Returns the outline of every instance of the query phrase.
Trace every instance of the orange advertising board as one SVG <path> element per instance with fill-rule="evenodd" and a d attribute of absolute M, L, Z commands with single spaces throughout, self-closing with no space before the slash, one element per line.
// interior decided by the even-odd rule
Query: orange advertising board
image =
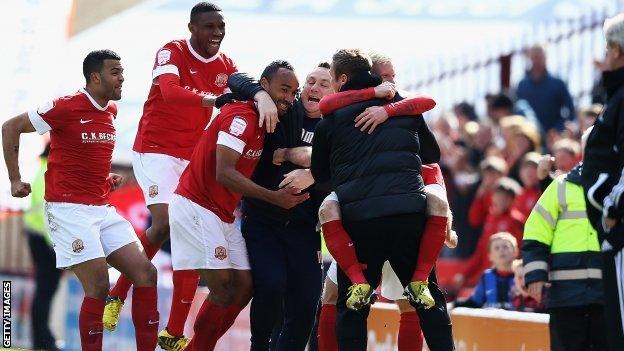
<path fill-rule="evenodd" d="M 482 351 L 546 351 L 550 349 L 550 343 L 547 314 L 508 311 L 495 309 L 479 309 L 457 308 L 451 311 L 456 351 L 471 351 L 475 350 Z"/>

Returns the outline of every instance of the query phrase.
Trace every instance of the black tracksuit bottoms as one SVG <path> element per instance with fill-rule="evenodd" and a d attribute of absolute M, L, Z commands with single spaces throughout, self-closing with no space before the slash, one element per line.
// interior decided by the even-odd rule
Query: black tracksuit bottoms
<path fill-rule="evenodd" d="M 309 339 L 315 319 L 322 286 L 322 265 L 320 261 L 320 235 L 316 230 L 315 225 L 299 225 L 290 223 L 280 224 L 267 223 L 243 216 L 241 229 L 246 243 L 252 273 L 254 293 L 250 309 L 251 350 L 269 350 L 269 343 L 273 344 L 270 350 L 287 351 L 303 351 Z M 277 335 L 271 336 L 274 327 L 283 319 L 283 324 L 278 340 L 270 340 Z"/>
<path fill-rule="evenodd" d="M 409 284 L 416 265 L 421 235 L 424 227 L 426 216 L 422 213 L 411 213 L 350 222 L 345 221 L 344 226 L 354 244 L 359 261 L 367 265 L 364 273 L 370 285 L 376 288 L 380 283 L 383 264 L 388 260 L 404 287 Z M 349 287 L 351 283 L 347 276 L 338 268 L 338 283 L 337 320 L 336 332 L 340 351 L 365 351 L 367 347 L 367 318 L 371 307 L 364 308 L 359 311 L 354 311 L 347 309 L 345 304 Z M 421 326 L 428 345 L 431 351 L 445 351 L 454 350 L 451 321 L 446 309 L 446 302 L 443 294 L 435 282 L 436 275 L 432 275 L 434 279 L 430 279 L 429 288 L 436 301 L 436 305 L 429 309 L 417 309 L 421 322 Z"/>
<path fill-rule="evenodd" d="M 33 343 L 33 349 L 56 349 L 55 343 L 55 339 L 50 330 L 49 325 L 49 317 L 53 298 L 58 288 L 62 271 L 56 268 L 56 256 L 54 251 L 50 245 L 42 235 L 27 230 L 29 248 L 32 256 L 35 270 L 35 291 L 32 304 L 31 315 Z"/>
<path fill-rule="evenodd" d="M 591 305 L 558 307 L 549 309 L 550 318 L 549 323 L 551 351 L 564 351 L 607 350 L 604 313 L 603 312 L 603 306 L 598 304 L 589 304 Z"/>

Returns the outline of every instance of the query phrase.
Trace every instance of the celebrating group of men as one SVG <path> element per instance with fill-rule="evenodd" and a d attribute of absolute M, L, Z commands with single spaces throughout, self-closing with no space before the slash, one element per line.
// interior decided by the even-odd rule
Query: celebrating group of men
<path fill-rule="evenodd" d="M 322 63 L 308 74 L 302 90 L 291 64 L 280 59 L 267 65 L 258 81 L 238 72 L 232 60 L 218 50 L 226 32 L 221 8 L 203 1 L 192 8 L 189 21 L 190 39 L 171 41 L 156 52 L 151 85 L 133 148 L 133 169 L 152 217 L 151 227 L 138 239 L 129 223 L 107 204 L 109 195 L 123 180 L 110 172 L 115 136 L 114 121 L 124 79 L 119 55 L 109 50 L 92 51 L 83 62 L 86 88 L 46 103 L 3 124 L 3 145 L 13 196 L 23 197 L 31 193 L 29 184 L 21 180 L 18 163 L 20 133 L 50 133 L 51 142 L 45 192 L 45 213 L 59 268 L 73 270 L 86 292 L 78 319 L 83 350 L 101 350 L 103 330 L 115 330 L 129 287 L 133 285 L 132 315 L 138 350 L 154 350 L 157 344 L 166 350 L 212 350 L 251 299 L 251 350 L 305 350 L 314 324 L 322 288 L 321 240 L 316 227 L 319 220 L 328 246 L 340 269 L 332 280 L 338 294 L 334 318 L 321 318 L 320 350 L 366 350 L 366 320 L 384 269 L 384 282 L 391 280 L 385 272 L 395 272 L 396 299 L 407 298 L 413 329 L 402 329 L 403 351 L 422 345 L 419 323 L 431 350 L 453 350 L 452 332 L 444 298 L 431 270 L 445 240 L 452 246 L 448 205 L 438 162 L 440 151 L 421 114 L 436 105 L 430 97 L 401 98 L 391 83 L 395 75 L 390 60 L 377 60 L 374 66 L 368 54 L 356 49 L 337 50 L 330 64 Z M 167 327 L 158 334 L 156 270 L 150 262 L 164 241 L 171 238 L 174 291 Z M 184 326 L 200 278 L 211 291 L 196 316 L 193 339 L 184 337 Z M 108 263 L 124 274 L 109 291 Z M 234 225 L 235 211 L 240 202 L 242 213 L 241 230 Z M 213 106 L 221 109 L 211 122 Z"/>

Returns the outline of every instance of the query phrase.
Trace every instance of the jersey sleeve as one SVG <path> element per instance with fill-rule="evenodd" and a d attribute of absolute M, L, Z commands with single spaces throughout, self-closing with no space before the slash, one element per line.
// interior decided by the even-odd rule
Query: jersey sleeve
<path fill-rule="evenodd" d="M 421 175 L 422 175 L 424 184 L 427 185 L 437 184 L 443 187 L 445 187 L 443 176 L 439 165 L 434 163 L 435 164 L 426 164 L 422 166 Z"/>
<path fill-rule="evenodd" d="M 400 101 L 388 104 L 383 106 L 389 116 L 419 116 L 423 113 L 428 111 L 434 108 L 436 104 L 434 99 L 430 97 L 423 95 L 404 99 Z"/>
<path fill-rule="evenodd" d="M 338 109 L 345 107 L 352 104 L 368 100 L 375 98 L 375 91 L 373 87 L 364 89 L 344 91 L 324 96 L 319 103 L 319 108 L 323 116 L 328 115 L 334 112 Z"/>
<path fill-rule="evenodd" d="M 228 76 L 230 75 L 238 72 L 238 69 L 235 63 L 231 58 L 227 57 L 226 56 L 226 61 Z"/>
<path fill-rule="evenodd" d="M 62 112 L 63 108 L 60 99 L 56 99 L 44 103 L 32 110 L 28 110 L 28 116 L 31 123 L 37 132 L 42 135 L 51 130 L 61 128 L 65 120 L 62 118 L 63 114 Z"/>
<path fill-rule="evenodd" d="M 182 64 L 183 60 L 180 49 L 176 45 L 172 43 L 168 43 L 162 48 L 157 52 L 155 60 L 154 67 L 152 73 L 152 79 L 154 80 L 161 75 L 167 73 L 174 74 L 179 77 L 179 69 Z"/>
<path fill-rule="evenodd" d="M 242 154 L 245 146 L 255 134 L 257 124 L 251 113 L 247 114 L 234 114 L 226 116 L 221 120 L 218 134 L 217 143 L 218 145 L 222 145 L 232 149 L 241 154 Z"/>
<path fill-rule="evenodd" d="M 238 69 L 234 61 L 230 58 L 224 55 L 226 65 L 226 69 L 228 77 L 229 77 L 238 72 Z M 224 93 L 231 93 L 232 91 L 228 85 L 224 89 Z"/>

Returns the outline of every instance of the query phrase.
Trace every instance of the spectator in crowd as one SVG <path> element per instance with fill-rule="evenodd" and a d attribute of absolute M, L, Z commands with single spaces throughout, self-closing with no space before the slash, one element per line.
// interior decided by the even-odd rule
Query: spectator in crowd
<path fill-rule="evenodd" d="M 605 325 L 603 310 L 603 294 L 600 247 L 596 231 L 591 225 L 587 217 L 585 200 L 581 180 L 582 167 L 579 163 L 571 172 L 559 176 L 548 186 L 531 213 L 524 227 L 524 243 L 522 251 L 524 262 L 525 280 L 529 294 L 537 301 L 541 303 L 544 289 L 550 283 L 547 296 L 544 301 L 550 315 L 549 327 L 551 338 L 551 350 L 606 350 Z"/>
<path fill-rule="evenodd" d="M 543 131 L 547 134 L 550 130 L 563 131 L 565 120 L 575 120 L 575 111 L 572 99 L 566 85 L 562 80 L 551 75 L 547 70 L 545 50 L 542 46 L 537 45 L 530 48 L 527 53 L 531 64 L 530 68 L 517 87 L 517 98 L 520 100 L 526 100 L 534 111 Z"/>
<path fill-rule="evenodd" d="M 513 115 L 521 115 L 529 121 L 539 126 L 539 123 L 532 108 L 525 100 L 521 100 L 514 102 L 512 98 L 507 94 L 503 92 L 496 94 L 490 94 L 486 95 L 487 115 L 497 126 L 502 118 Z"/>
<path fill-rule="evenodd" d="M 32 192 L 30 209 L 23 216 L 25 229 L 28 239 L 28 243 L 35 270 L 35 291 L 31 311 L 33 349 L 52 350 L 59 350 L 56 346 L 56 341 L 48 326 L 52 299 L 57 291 L 62 271 L 56 268 L 56 258 L 48 232 L 44 214 L 44 175 L 47 169 L 48 157 L 50 149 L 49 142 L 40 156 L 40 164 L 39 169 L 31 185 Z"/>
<path fill-rule="evenodd" d="M 500 94 L 488 95 L 486 96 L 487 108 L 487 115 L 495 125 L 499 125 L 502 118 L 513 115 L 514 108 L 514 104 L 512 99 L 508 95 L 503 93 L 498 93 Z"/>
<path fill-rule="evenodd" d="M 470 149 L 464 142 L 459 142 L 452 145 L 449 154 L 443 153 L 440 161 L 445 179 L 449 201 L 453 215 L 453 227 L 462 236 L 456 249 L 445 253 L 451 256 L 458 257 L 464 259 L 469 258 L 474 250 L 480 232 L 480 228 L 475 228 L 470 225 L 469 220 L 469 211 L 479 185 L 479 174 L 475 167 L 470 163 L 469 156 Z"/>
<path fill-rule="evenodd" d="M 512 304 L 515 310 L 523 312 L 543 312 L 545 308 L 543 302 L 539 302 L 532 297 L 530 295 L 526 287 L 522 259 L 516 259 L 512 264 L 514 275 L 514 286 L 512 290 Z"/>
<path fill-rule="evenodd" d="M 480 273 L 490 265 L 487 255 L 489 239 L 495 234 L 502 231 L 511 233 L 519 242 L 522 238 L 523 220 L 523 215 L 511 206 L 520 191 L 520 185 L 514 180 L 510 178 L 504 177 L 498 180 L 495 184 L 493 193 L 491 199 L 491 204 L 487 210 L 487 215 L 484 222 L 483 231 L 478 241 L 476 250 L 464 267 L 463 272 L 457 273 L 454 278 L 454 282 L 457 287 L 464 285 L 469 286 L 474 286 L 478 279 Z"/>
<path fill-rule="evenodd" d="M 579 143 L 574 140 L 565 138 L 560 140 L 554 144 L 552 150 L 554 155 L 548 154 L 543 155 L 538 164 L 537 172 L 537 176 L 539 180 L 540 188 L 542 192 L 546 189 L 555 178 L 572 170 L 579 160 L 581 153 L 581 148 Z"/>
<path fill-rule="evenodd" d="M 453 112 L 456 117 L 458 121 L 458 126 L 459 130 L 463 130 L 466 123 L 470 122 L 474 122 L 478 121 L 478 117 L 476 113 L 475 109 L 473 105 L 469 103 L 464 101 L 455 105 L 453 108 Z"/>
<path fill-rule="evenodd" d="M 478 228 L 482 227 L 485 221 L 492 203 L 493 193 L 499 179 L 505 175 L 507 171 L 507 165 L 504 159 L 494 156 L 490 156 L 481 162 L 480 166 L 481 174 L 481 181 L 477 189 L 474 200 L 471 205 L 469 212 L 469 222 L 472 227 Z"/>
<path fill-rule="evenodd" d="M 505 148 L 503 152 L 509 167 L 508 176 L 519 182 L 520 180 L 519 174 L 522 158 L 529 152 L 538 151 L 541 147 L 541 141 L 537 126 L 530 122 L 520 115 L 514 115 L 503 118 L 500 123 L 501 129 L 505 142 Z"/>
<path fill-rule="evenodd" d="M 589 127 L 593 126 L 601 112 L 604 106 L 600 104 L 593 104 L 588 107 L 581 108 L 579 112 L 579 135 L 576 136 L 580 139 L 580 134 L 584 133 Z"/>
<path fill-rule="evenodd" d="M 622 288 L 622 255 L 624 255 L 624 231 L 623 222 L 624 206 L 622 194 L 624 178 L 622 174 L 624 166 L 624 122 L 624 111 L 622 107 L 624 100 L 624 13 L 604 21 L 604 34 L 607 45 L 602 80 L 607 96 L 605 107 L 588 137 L 584 152 L 582 180 L 587 202 L 587 214 L 591 223 L 600 234 L 603 263 L 602 271 L 605 296 L 605 313 L 608 327 L 607 334 L 608 342 L 611 350 L 624 350 L 624 312 L 624 292 Z"/>
<path fill-rule="evenodd" d="M 459 301 L 455 303 L 455 307 L 468 307 L 479 308 L 483 307 L 513 309 L 512 300 L 512 292 L 514 285 L 514 274 L 512 268 L 512 264 L 518 253 L 517 241 L 515 237 L 509 233 L 505 232 L 500 232 L 491 236 L 488 241 L 487 248 L 487 254 L 490 267 L 483 272 L 472 294 L 467 300 Z"/>
<path fill-rule="evenodd" d="M 554 144 L 552 149 L 554 157 L 554 165 L 555 169 L 563 173 L 567 173 L 571 171 L 581 159 L 581 150 L 580 143 L 574 140 L 565 138 L 558 141 Z"/>
<path fill-rule="evenodd" d="M 522 213 L 523 217 L 527 218 L 538 199 L 541 193 L 539 186 L 539 180 L 537 176 L 537 167 L 541 158 L 540 154 L 533 152 L 528 152 L 522 159 L 519 172 L 519 176 L 522 185 L 522 189 L 520 193 L 516 198 L 514 202 L 513 207 Z"/>

